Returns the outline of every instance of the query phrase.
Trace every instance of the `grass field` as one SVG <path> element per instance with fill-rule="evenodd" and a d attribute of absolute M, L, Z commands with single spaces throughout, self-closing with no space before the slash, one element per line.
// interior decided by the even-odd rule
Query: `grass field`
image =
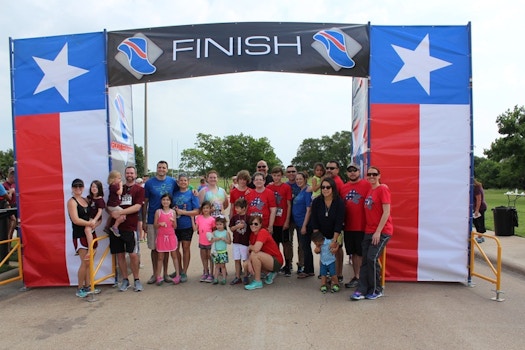
<path fill-rule="evenodd" d="M 494 230 L 494 217 L 492 209 L 499 206 L 509 206 L 508 197 L 504 194 L 509 190 L 495 189 L 485 189 L 485 200 L 487 204 L 488 208 L 485 214 L 485 218 L 486 226 L 488 230 Z M 515 228 L 515 234 L 525 238 L 525 197 L 519 198 L 516 202 L 516 208 L 518 215 L 518 220 L 519 226 Z M 510 206 L 514 205 L 511 201 Z M 515 196 L 511 196 L 512 200 Z M 521 193 L 521 189 L 519 192 Z"/>

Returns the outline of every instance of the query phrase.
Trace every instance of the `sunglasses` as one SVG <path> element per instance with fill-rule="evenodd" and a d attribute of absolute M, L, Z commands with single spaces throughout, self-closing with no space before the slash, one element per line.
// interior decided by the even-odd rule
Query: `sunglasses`
<path fill-rule="evenodd" d="M 379 175 L 379 173 L 367 173 L 367 176 L 375 177 Z"/>
<path fill-rule="evenodd" d="M 350 168 L 346 170 L 349 172 L 356 172 L 359 170 L 356 168 Z"/>
<path fill-rule="evenodd" d="M 261 225 L 257 222 L 254 222 L 250 223 L 250 226 L 257 226 Z"/>
<path fill-rule="evenodd" d="M 266 168 L 266 166 L 257 166 L 257 168 Z"/>
<path fill-rule="evenodd" d="M 326 167 L 327 170 L 333 170 L 337 169 L 337 167 Z"/>
<path fill-rule="evenodd" d="M 321 189 L 330 189 L 333 187 L 329 186 L 321 186 Z"/>
<path fill-rule="evenodd" d="M 286 172 L 289 173 L 295 173 L 298 171 L 292 170 L 294 171 L 291 170 Z"/>
<path fill-rule="evenodd" d="M 84 186 L 80 184 L 76 184 L 71 187 L 75 188 L 83 188 Z"/>

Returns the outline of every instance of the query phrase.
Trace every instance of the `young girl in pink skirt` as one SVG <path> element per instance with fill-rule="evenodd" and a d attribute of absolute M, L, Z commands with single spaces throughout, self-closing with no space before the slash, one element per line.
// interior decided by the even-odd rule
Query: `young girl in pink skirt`
<path fill-rule="evenodd" d="M 161 198 L 161 205 L 162 207 L 155 212 L 154 226 L 157 230 L 156 246 L 158 253 L 158 261 L 156 274 L 157 278 L 156 283 L 158 286 L 162 285 L 164 279 L 161 274 L 165 254 L 169 253 L 173 261 L 174 268 L 178 272 L 177 276 L 172 280 L 174 284 L 180 284 L 180 270 L 176 252 L 178 244 L 177 238 L 175 233 L 176 223 L 176 215 L 175 210 L 171 209 L 172 199 L 170 195 L 166 193 Z"/>

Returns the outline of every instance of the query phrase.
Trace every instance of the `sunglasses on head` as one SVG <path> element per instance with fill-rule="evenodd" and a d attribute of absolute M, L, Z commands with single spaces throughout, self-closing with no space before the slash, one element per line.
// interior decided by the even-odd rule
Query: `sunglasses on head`
<path fill-rule="evenodd" d="M 374 177 L 379 175 L 379 173 L 367 173 L 367 177 L 368 176 Z"/>
<path fill-rule="evenodd" d="M 329 186 L 321 186 L 321 189 L 330 189 L 333 187 Z"/>

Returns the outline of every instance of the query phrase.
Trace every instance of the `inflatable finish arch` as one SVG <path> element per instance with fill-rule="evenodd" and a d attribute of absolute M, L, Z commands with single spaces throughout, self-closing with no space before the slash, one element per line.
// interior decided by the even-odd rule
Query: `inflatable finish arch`
<path fill-rule="evenodd" d="M 64 202 L 70 197 L 70 183 L 78 176 L 88 184 L 94 179 L 105 179 L 110 168 L 122 168 L 125 164 L 134 163 L 131 100 L 131 84 L 208 75 L 262 70 L 353 77 L 352 154 L 356 161 L 381 167 L 383 180 L 392 190 L 395 235 L 389 244 L 387 276 L 389 280 L 414 281 L 466 281 L 468 277 L 467 261 L 470 224 L 470 188 L 472 148 L 470 26 L 382 26 L 347 24 L 295 23 L 226 23 L 91 33 L 10 41 L 14 140 L 19 192 L 19 207 L 24 243 L 24 279 L 27 286 L 63 286 L 76 284 L 77 262 L 71 240 L 71 225 Z"/>

